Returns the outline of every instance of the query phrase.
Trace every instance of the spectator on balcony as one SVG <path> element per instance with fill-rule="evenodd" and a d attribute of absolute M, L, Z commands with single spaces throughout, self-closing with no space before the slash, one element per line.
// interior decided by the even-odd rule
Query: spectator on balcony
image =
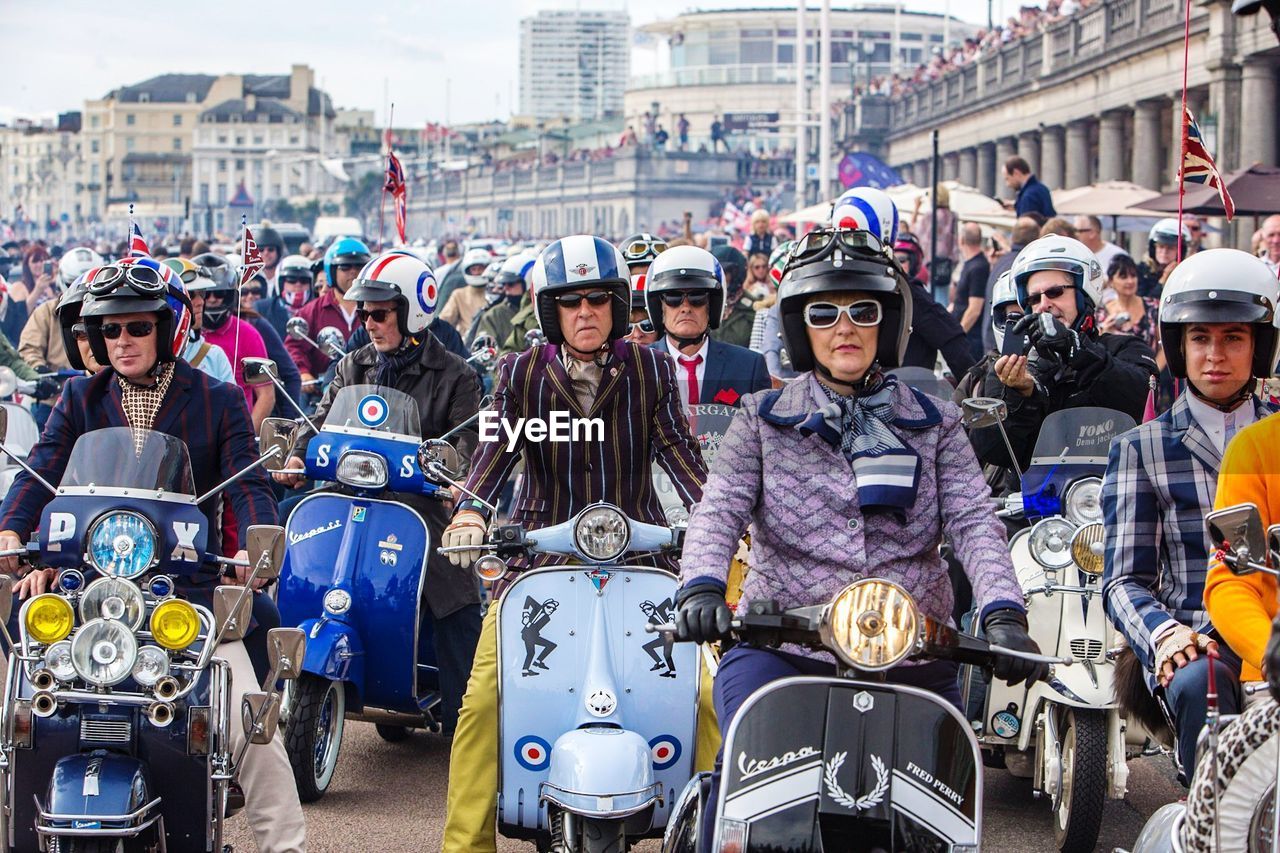
<path fill-rule="evenodd" d="M 1016 214 L 1021 216 L 1031 213 L 1038 213 L 1048 219 L 1057 215 L 1052 203 L 1050 190 L 1035 177 L 1028 162 L 1022 157 L 1016 155 L 1007 159 L 1004 164 L 1004 176 L 1006 185 L 1018 192 L 1013 206 Z"/>
<path fill-rule="evenodd" d="M 730 152 L 730 147 L 725 136 L 724 126 L 719 117 L 714 117 L 710 130 L 712 147 L 711 149 L 712 153 L 716 152 L 720 144 L 724 145 L 726 153 Z"/>
<path fill-rule="evenodd" d="M 678 150 L 685 152 L 688 148 L 690 123 L 684 113 L 680 113 L 676 124 L 678 144 Z"/>
<path fill-rule="evenodd" d="M 660 152 L 664 152 L 667 143 L 669 139 L 669 134 L 661 124 L 658 124 L 653 139 L 654 148 Z"/>

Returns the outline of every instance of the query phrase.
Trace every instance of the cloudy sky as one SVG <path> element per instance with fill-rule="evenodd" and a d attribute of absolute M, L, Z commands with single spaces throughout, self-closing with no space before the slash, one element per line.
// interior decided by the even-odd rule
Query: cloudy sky
<path fill-rule="evenodd" d="M 222 0 L 218 2 L 155 2 L 148 0 L 114 3 L 86 0 L 3 0 L 4 85 L 0 87 L 0 123 L 82 108 L 85 98 L 99 98 L 115 87 L 165 73 L 287 73 L 292 63 L 308 63 L 339 106 L 375 109 L 383 122 L 384 91 L 394 100 L 397 126 L 419 126 L 428 121 L 462 122 L 507 117 L 517 106 L 518 20 L 545 8 L 628 9 L 637 25 L 695 8 L 711 9 L 783 4 L 744 0 L 580 0 L 576 3 L 559 0 L 382 0 L 361 4 L 319 0 Z M 987 4 L 978 0 L 904 0 L 905 9 L 938 12 L 948 8 L 959 17 L 985 24 Z M 1018 0 L 995 0 L 996 19 L 1019 6 Z M 857 4 L 835 1 L 837 8 Z"/>

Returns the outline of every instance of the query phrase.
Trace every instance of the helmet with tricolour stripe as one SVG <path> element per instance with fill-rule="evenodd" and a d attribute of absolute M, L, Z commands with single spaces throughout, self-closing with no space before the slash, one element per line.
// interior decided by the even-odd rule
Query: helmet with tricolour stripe
<path fill-rule="evenodd" d="M 842 194 L 834 204 L 830 223 L 833 227 L 858 229 L 867 231 L 877 238 L 884 247 L 892 247 L 897 238 L 899 223 L 898 207 L 884 191 L 870 187 L 855 187 Z"/>
<path fill-rule="evenodd" d="M 416 335 L 428 327 L 434 313 L 438 291 L 437 282 L 429 266 L 416 256 L 400 250 L 391 250 L 369 261 L 360 272 L 345 296 L 347 300 L 359 302 L 393 301 L 397 303 L 400 331 L 402 335 Z"/>
<path fill-rule="evenodd" d="M 604 239 L 590 235 L 574 235 L 554 241 L 541 252 L 529 275 L 529 285 L 540 328 L 550 344 L 563 344 L 565 339 L 559 323 L 556 295 L 582 289 L 605 289 L 614 294 L 610 340 L 620 339 L 627 334 L 630 308 L 630 281 L 628 268 L 623 253 Z"/>

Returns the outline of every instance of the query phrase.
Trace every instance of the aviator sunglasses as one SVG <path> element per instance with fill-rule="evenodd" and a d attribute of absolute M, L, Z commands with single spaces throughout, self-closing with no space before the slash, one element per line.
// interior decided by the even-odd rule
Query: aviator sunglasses
<path fill-rule="evenodd" d="M 592 306 L 602 306 L 608 303 L 614 294 L 602 290 L 588 293 L 571 293 L 561 294 L 554 297 L 557 303 L 562 306 L 570 309 L 577 308 L 584 299 Z"/>
<path fill-rule="evenodd" d="M 842 313 L 846 314 L 855 326 L 864 327 L 874 327 L 880 324 L 882 317 L 882 304 L 875 300 L 860 300 L 848 305 L 842 306 L 826 302 L 816 302 L 805 306 L 804 319 L 807 326 L 817 329 L 831 328 L 837 324 Z"/>
<path fill-rule="evenodd" d="M 1038 304 L 1042 297 L 1047 297 L 1051 300 L 1055 300 L 1059 298 L 1069 289 L 1074 289 L 1076 285 L 1053 285 L 1038 293 L 1033 294 L 1028 292 L 1027 296 L 1028 302 L 1033 305 Z"/>
<path fill-rule="evenodd" d="M 383 308 L 368 310 L 362 308 L 358 308 L 355 313 L 357 319 L 362 323 L 372 319 L 375 323 L 380 324 L 386 321 L 388 317 L 394 314 L 394 309 Z"/>
<path fill-rule="evenodd" d="M 111 322 L 101 324 L 100 330 L 104 338 L 108 340 L 117 340 L 123 332 L 127 332 L 128 336 L 135 339 L 147 338 L 155 329 L 154 321 L 139 320 L 125 323 Z"/>
<path fill-rule="evenodd" d="M 709 304 L 710 296 L 709 291 L 679 291 L 662 293 L 661 298 L 664 304 L 669 307 L 676 308 L 680 307 L 683 302 L 687 300 L 692 307 L 701 307 Z"/>

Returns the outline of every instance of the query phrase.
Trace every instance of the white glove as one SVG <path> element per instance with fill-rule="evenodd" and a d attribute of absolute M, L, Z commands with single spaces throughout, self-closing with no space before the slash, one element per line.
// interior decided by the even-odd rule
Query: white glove
<path fill-rule="evenodd" d="M 1155 675 L 1163 687 L 1174 677 L 1177 670 L 1211 647 L 1216 647 L 1216 642 L 1209 636 L 1192 631 L 1188 626 L 1178 625 L 1164 632 L 1156 645 L 1156 660 Z M 1194 654 L 1187 654 L 1188 647 L 1195 649 Z"/>
<path fill-rule="evenodd" d="M 483 518 L 479 513 L 472 510 L 464 510 L 457 513 L 450 524 L 445 530 L 442 537 L 442 546 L 447 548 L 452 547 L 479 546 L 485 543 L 487 527 Z M 479 549 L 453 552 L 447 554 L 448 559 L 453 565 L 466 568 L 483 554 Z"/>

